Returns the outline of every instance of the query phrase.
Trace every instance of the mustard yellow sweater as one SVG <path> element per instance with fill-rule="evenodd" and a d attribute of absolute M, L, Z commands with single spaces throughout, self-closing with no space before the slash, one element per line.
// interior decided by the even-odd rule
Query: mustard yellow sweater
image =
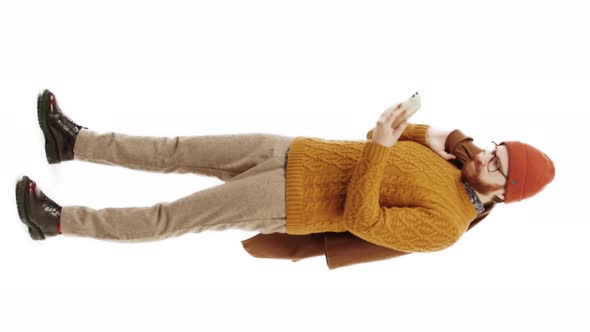
<path fill-rule="evenodd" d="M 286 177 L 287 234 L 305 234 L 325 232 L 350 232 L 359 237 L 375 244 L 405 252 L 421 252 L 441 250 L 455 243 L 466 230 L 477 214 L 461 180 L 461 171 L 431 150 L 426 143 L 426 133 L 429 126 L 409 124 L 397 143 L 388 148 L 370 140 L 356 141 L 330 140 L 312 137 L 296 137 L 289 148 Z M 372 137 L 372 129 L 366 137 Z"/>

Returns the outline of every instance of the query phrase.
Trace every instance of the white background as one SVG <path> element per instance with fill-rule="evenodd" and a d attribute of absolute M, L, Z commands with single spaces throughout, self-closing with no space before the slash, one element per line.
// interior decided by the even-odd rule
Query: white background
<path fill-rule="evenodd" d="M 0 4 L 0 90 L 2 113 L 2 214 L 0 218 L 0 331 L 158 331 L 313 330 L 356 331 L 499 331 L 503 330 L 588 331 L 589 296 L 588 239 L 586 149 L 589 75 L 588 14 L 581 1 L 409 1 L 405 2 L 349 1 L 96 1 L 2 1 Z M 23 174 L 31 177 L 47 195 L 62 205 L 82 205 L 94 208 L 144 206 L 176 199 L 223 182 L 216 178 L 186 174 L 158 174 L 78 161 L 48 165 L 36 116 L 36 95 L 46 87 L 55 93 L 64 112 L 76 122 L 93 130 L 157 136 L 195 135 L 262 132 L 293 136 L 362 140 L 386 108 L 419 90 L 423 107 L 411 121 L 446 129 L 461 129 L 482 148 L 491 140 L 521 140 L 549 154 L 556 166 L 556 178 L 541 194 L 517 204 L 499 205 L 487 219 L 446 250 L 329 270 L 322 256 L 296 262 L 251 258 L 239 242 L 256 234 L 240 230 L 212 231 L 145 243 L 120 243 L 72 236 L 33 241 L 18 217 L 14 196 L 15 183 Z"/>

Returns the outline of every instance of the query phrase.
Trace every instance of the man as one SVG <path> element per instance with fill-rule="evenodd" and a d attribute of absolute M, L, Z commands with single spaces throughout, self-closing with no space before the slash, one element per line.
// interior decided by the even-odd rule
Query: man
<path fill-rule="evenodd" d="M 45 149 L 49 164 L 75 159 L 158 172 L 191 172 L 218 177 L 227 182 L 169 203 L 159 203 L 149 207 L 93 209 L 79 206 L 61 206 L 51 200 L 26 176 L 16 184 L 18 214 L 35 240 L 62 233 L 105 239 L 133 241 L 164 238 L 190 232 L 236 228 L 259 231 L 258 235 L 242 242 L 253 256 L 296 259 L 325 254 L 330 268 L 409 253 L 441 250 L 451 245 L 498 201 L 513 202 L 530 197 L 543 189 L 554 177 L 553 163 L 546 155 L 529 145 L 519 142 L 503 142 L 494 150 L 469 149 L 458 131 L 444 133 L 424 125 L 402 124 L 396 128 L 390 128 L 403 109 L 387 109 L 367 136 L 370 141 L 339 141 L 308 137 L 290 137 L 262 134 L 198 136 L 169 138 L 131 136 L 115 133 L 97 133 L 76 124 L 61 111 L 54 95 L 47 89 L 38 98 L 38 118 L 46 140 Z"/>

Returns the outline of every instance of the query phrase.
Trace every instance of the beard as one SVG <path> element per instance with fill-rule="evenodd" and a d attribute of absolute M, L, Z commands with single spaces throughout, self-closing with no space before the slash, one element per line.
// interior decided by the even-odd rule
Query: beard
<path fill-rule="evenodd" d="M 497 190 L 504 188 L 504 185 L 500 184 L 493 184 L 483 181 L 481 175 L 484 166 L 478 164 L 480 163 L 475 163 L 475 165 L 480 168 L 476 171 L 473 170 L 474 160 L 471 160 L 463 165 L 461 171 L 462 172 L 461 179 L 467 182 L 478 192 L 484 195 L 488 195 Z"/>

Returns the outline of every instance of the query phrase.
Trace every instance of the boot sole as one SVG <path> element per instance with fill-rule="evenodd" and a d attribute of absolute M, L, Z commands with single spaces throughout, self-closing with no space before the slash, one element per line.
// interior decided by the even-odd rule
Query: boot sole
<path fill-rule="evenodd" d="M 45 141 L 45 148 L 46 156 L 48 163 L 53 164 L 60 163 L 61 161 L 59 157 L 57 146 L 57 141 L 48 126 L 49 102 L 49 90 L 46 89 L 38 95 L 37 105 L 38 121 L 40 127 L 44 135 Z"/>
<path fill-rule="evenodd" d="M 17 182 L 16 189 L 16 199 L 18 212 L 21 222 L 28 226 L 29 233 L 33 240 L 44 240 L 45 237 L 40 228 L 35 224 L 28 219 L 28 215 L 26 212 L 25 203 L 27 200 L 27 185 L 30 179 L 25 175 L 21 180 Z"/>

